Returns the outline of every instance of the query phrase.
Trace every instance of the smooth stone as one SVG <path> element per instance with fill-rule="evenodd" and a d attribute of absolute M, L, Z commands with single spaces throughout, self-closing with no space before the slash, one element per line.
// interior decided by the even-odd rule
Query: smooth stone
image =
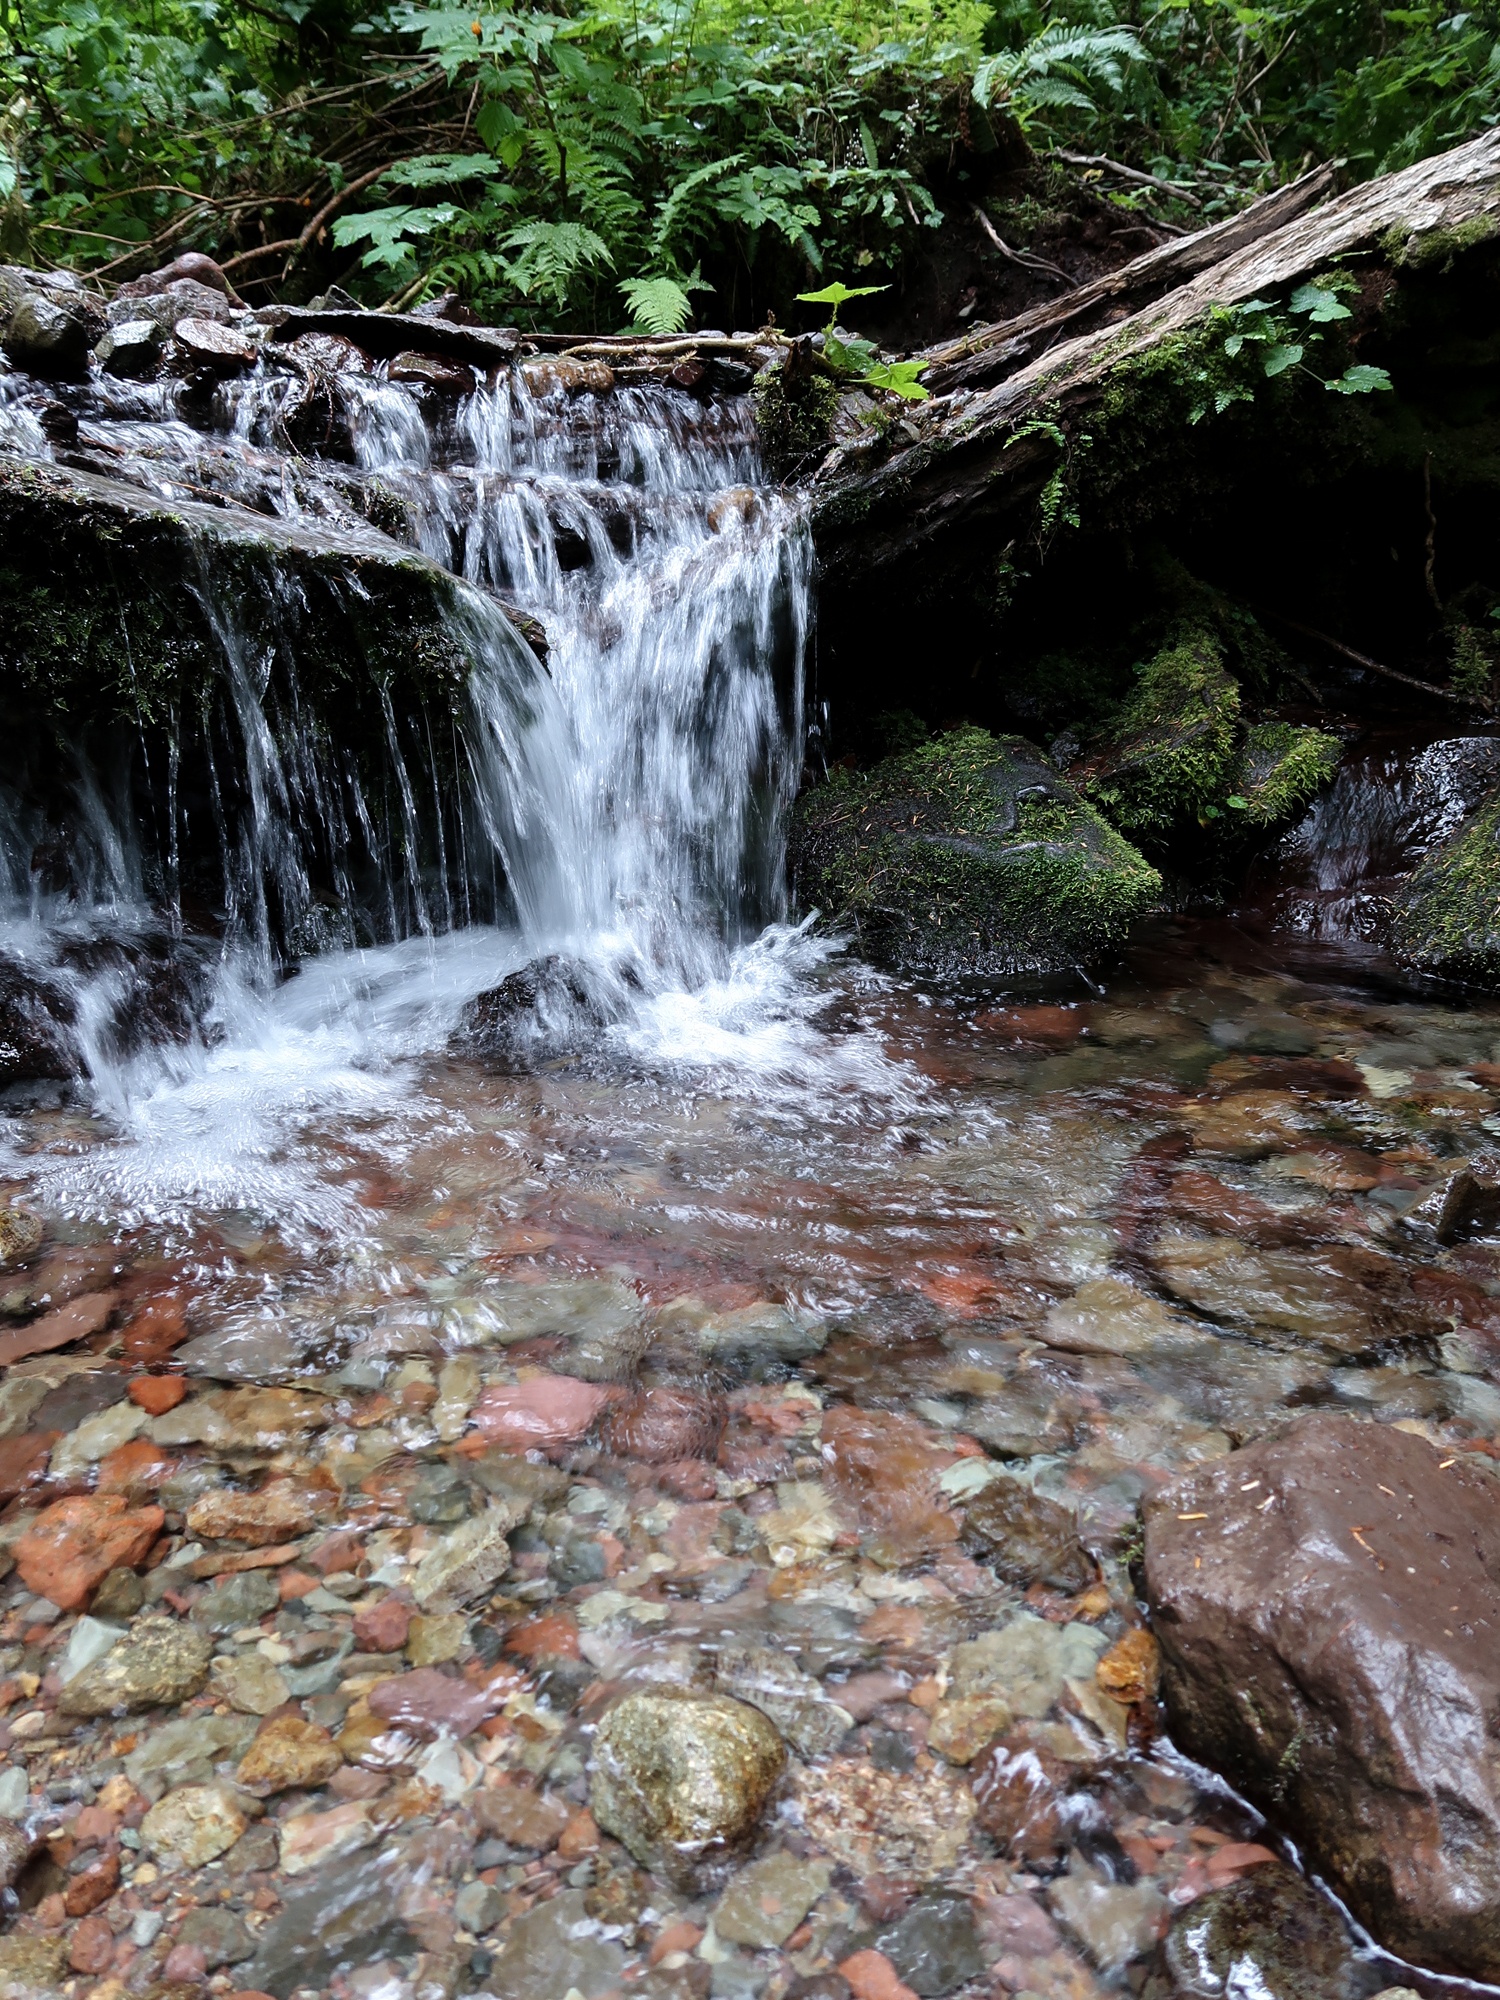
<path fill-rule="evenodd" d="M 903 1981 L 922 2000 L 934 2000 L 983 1975 L 986 1965 L 968 1897 L 937 1894 L 920 1897 L 897 1922 L 877 1934 L 876 1945 L 890 1960 Z"/>
<path fill-rule="evenodd" d="M 49 1465 L 49 1476 L 60 1481 L 78 1478 L 112 1452 L 138 1435 L 149 1421 L 147 1412 L 127 1400 L 86 1419 L 54 1448 Z"/>
<path fill-rule="evenodd" d="M 701 1868 L 733 1857 L 752 1840 L 786 1764 L 785 1746 L 768 1719 L 756 1709 L 724 1696 L 664 1688 L 627 1695 L 608 1711 L 595 1736 L 590 1801 L 597 1824 L 620 1839 L 640 1863 L 681 1881 L 692 1880 Z"/>
<path fill-rule="evenodd" d="M 618 1943 L 599 1935 L 599 1927 L 586 1913 L 583 1890 L 568 1890 L 518 1917 L 487 1978 L 487 1991 L 506 2000 L 560 2000 L 574 1990 L 585 2000 L 592 2000 L 618 1987 L 626 1956 Z"/>
<path fill-rule="evenodd" d="M 124 1758 L 125 1773 L 139 1789 L 152 1788 L 152 1796 L 185 1783 L 207 1783 L 219 1761 L 236 1761 L 254 1735 L 255 1722 L 242 1716 L 209 1716 L 181 1717 L 159 1727 Z"/>
<path fill-rule="evenodd" d="M 169 1793 L 147 1813 L 141 1825 L 142 1844 L 155 1856 L 171 1855 L 190 1868 L 200 1868 L 228 1851 L 246 1830 L 248 1822 L 226 1789 L 212 1784 L 185 1786 Z"/>
<path fill-rule="evenodd" d="M 508 1903 L 504 1894 L 491 1885 L 477 1880 L 460 1889 L 455 1899 L 455 1916 L 460 1926 L 475 1936 L 481 1936 L 497 1927 L 507 1913 Z"/>
<path fill-rule="evenodd" d="M 714 1934 L 732 1943 L 758 1950 L 782 1946 L 831 1884 L 833 1870 L 829 1862 L 804 1860 L 781 1851 L 749 1865 L 733 1876 L 713 1912 Z"/>
<path fill-rule="evenodd" d="M 1295 1835 L 1313 1864 L 1381 1943 L 1410 1962 L 1433 1963 L 1486 1981 L 1500 1977 L 1500 1665 L 1491 1636 L 1500 1626 L 1500 1573 L 1495 1558 L 1498 1487 L 1487 1465 L 1397 1428 L 1323 1412 L 1160 1490 L 1145 1506 L 1146 1581 L 1174 1741 L 1212 1766 Z"/>
<path fill-rule="evenodd" d="M 821 1684 L 781 1652 L 755 1644 L 735 1644 L 721 1648 L 715 1669 L 719 1690 L 762 1711 L 799 1755 L 808 1759 L 833 1753 L 853 1725 L 853 1716 L 827 1696 Z"/>
<path fill-rule="evenodd" d="M 193 1605 L 190 1615 L 193 1623 L 212 1633 L 228 1634 L 256 1624 L 265 1615 L 276 1610 L 280 1602 L 279 1589 L 274 1572 L 254 1570 L 231 1576 L 220 1581 Z"/>
<path fill-rule="evenodd" d="M 1127 1884 L 1112 1883 L 1075 1858 L 1070 1872 L 1052 1884 L 1048 1899 L 1052 1915 L 1078 1940 L 1096 1967 L 1108 1976 L 1152 1951 L 1166 1926 L 1169 1906 L 1160 1890 L 1148 1880 Z"/>
<path fill-rule="evenodd" d="M 206 1969 L 212 1971 L 222 1966 L 241 1963 L 255 1955 L 255 1943 L 243 1920 L 232 1910 L 210 1907 L 199 1907 L 189 1911 L 176 1935 L 176 1943 L 204 1951 Z"/>
<path fill-rule="evenodd" d="M 87 1667 L 108 1653 L 125 1634 L 124 1627 L 90 1616 L 84 1616 L 78 1620 L 71 1633 L 58 1672 L 61 1681 L 65 1686 Z"/>
<path fill-rule="evenodd" d="M 1065 1592 L 1079 1592 L 1097 1580 L 1096 1564 L 1079 1543 L 1076 1512 L 1037 1493 L 1018 1480 L 1002 1476 L 992 1480 L 967 1502 L 963 1538 L 965 1545 L 990 1564 L 1003 1580 L 1023 1589 L 1037 1582 Z"/>
<path fill-rule="evenodd" d="M 239 1783 L 257 1791 L 277 1792 L 296 1788 L 309 1789 L 324 1785 L 343 1764 L 343 1756 L 327 1731 L 294 1715 L 278 1715 L 261 1729 L 242 1759 L 236 1775 Z"/>
<path fill-rule="evenodd" d="M 1147 1992 L 1151 2000 L 1225 2000 L 1225 1995 L 1254 1995 L 1256 2000 L 1354 2000 L 1355 1967 L 1347 1935 L 1331 1903 L 1284 1863 L 1267 1863 L 1256 1868 L 1232 1884 L 1201 1897 L 1175 1918 L 1162 1947 L 1159 1970 Z"/>
<path fill-rule="evenodd" d="M 215 1659 L 211 1673 L 211 1689 L 240 1713 L 253 1716 L 266 1715 L 288 1700 L 290 1693 L 286 1680 L 278 1667 L 257 1653 L 251 1652 L 236 1657 Z"/>
<path fill-rule="evenodd" d="M 325 1987 L 334 1975 L 417 1949 L 404 1912 L 403 1893 L 408 1865 L 401 1848 L 393 1846 L 382 1854 L 354 1853 L 325 1862 L 310 1879 L 281 1884 L 282 1909 L 260 1935 L 256 1955 L 240 1981 L 244 1989 L 286 2000 L 296 1987 Z"/>
<path fill-rule="evenodd" d="M 952 1657 L 952 1679 L 955 1695 L 997 1694 L 1005 1699 L 1015 1716 L 1038 1720 L 1047 1714 L 1070 1680 L 1090 1680 L 1109 1642 L 1097 1631 L 1078 1624 L 1056 1625 L 1022 1612 L 1006 1626 L 955 1647 Z"/>
<path fill-rule="evenodd" d="M 26 1770 L 20 1765 L 10 1764 L 0 1770 L 0 1820 L 17 1821 L 24 1817 L 28 1807 L 29 1789 Z"/>

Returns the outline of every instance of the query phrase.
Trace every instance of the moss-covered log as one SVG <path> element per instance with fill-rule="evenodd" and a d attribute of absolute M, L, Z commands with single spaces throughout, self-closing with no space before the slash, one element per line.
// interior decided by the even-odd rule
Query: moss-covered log
<path fill-rule="evenodd" d="M 1075 969 L 1106 955 L 1162 888 L 1159 875 L 1031 743 L 967 728 L 887 760 L 858 777 L 840 773 L 799 800 L 793 829 L 791 865 L 802 906 L 818 906 L 854 930 L 861 950 L 880 963 L 918 972 L 1040 973 Z"/>

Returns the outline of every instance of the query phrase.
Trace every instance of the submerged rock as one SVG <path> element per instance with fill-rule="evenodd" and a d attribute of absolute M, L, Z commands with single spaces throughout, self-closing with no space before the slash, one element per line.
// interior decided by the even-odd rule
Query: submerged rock
<path fill-rule="evenodd" d="M 659 1869 L 671 1879 L 688 1882 L 749 1844 L 785 1767 L 786 1753 L 779 1735 L 762 1713 L 728 1697 L 665 1687 L 654 1692 L 629 1694 L 610 1710 L 595 1737 L 591 1805 L 597 1824 L 620 1839 L 642 1865 Z"/>
<path fill-rule="evenodd" d="M 569 1890 L 516 1919 L 506 1945 L 495 1960 L 486 1989 L 509 2000 L 559 2000 L 571 1991 L 591 2000 L 618 1987 L 625 1956 L 618 1943 L 601 1935 L 599 1925 L 589 1917 L 582 1890 Z"/>
<path fill-rule="evenodd" d="M 804 795 L 794 817 L 792 861 L 800 901 L 854 924 L 861 949 L 877 960 L 915 970 L 1016 972 L 1070 969 L 1107 953 L 1160 890 L 1160 878 L 1139 853 L 1096 812 L 1034 745 L 965 728 L 855 776 L 839 778 Z"/>
<path fill-rule="evenodd" d="M 63 1713 L 82 1717 L 97 1716 L 183 1702 L 202 1689 L 208 1677 L 213 1643 L 208 1635 L 193 1626 L 160 1616 L 143 1616 L 105 1657 L 84 1668 L 64 1689 L 58 1704 Z"/>
<path fill-rule="evenodd" d="M 1293 1829 L 1316 1864 L 1384 1945 L 1421 1962 L 1491 1981 L 1500 1973 L 1500 1679 L 1492 1636 L 1500 1623 L 1496 1479 L 1469 1456 L 1446 1454 L 1407 1432 L 1322 1414 L 1172 1485 L 1146 1507 L 1146 1573 L 1175 1739 Z"/>
<path fill-rule="evenodd" d="M 1096 1564 L 1079 1543 L 1075 1511 L 1038 1494 L 1018 1480 L 1002 1476 L 991 1481 L 966 1505 L 964 1543 L 992 1564 L 1000 1578 L 1022 1588 L 1039 1582 L 1063 1591 L 1080 1592 L 1096 1579 Z"/>
<path fill-rule="evenodd" d="M 504 1063 L 524 1065 L 547 1058 L 619 1017 L 619 994 L 612 994 L 599 968 L 581 960 L 550 953 L 527 964 L 468 1002 L 454 1039 L 458 1052 Z"/>
<path fill-rule="evenodd" d="M 1295 1871 L 1281 1863 L 1266 1863 L 1226 1887 L 1203 1896 L 1177 1916 L 1163 1945 L 1160 1964 L 1147 1988 L 1148 2000 L 1226 2000 L 1229 1995 L 1255 1996 L 1255 2000 L 1352 2000 L 1356 1991 L 1354 1963 L 1347 1934 L 1332 1905 Z"/>
<path fill-rule="evenodd" d="M 83 1066 L 69 1031 L 74 1017 L 73 1005 L 59 988 L 12 960 L 0 958 L 0 1085 L 36 1081 L 68 1081 L 81 1075 Z"/>

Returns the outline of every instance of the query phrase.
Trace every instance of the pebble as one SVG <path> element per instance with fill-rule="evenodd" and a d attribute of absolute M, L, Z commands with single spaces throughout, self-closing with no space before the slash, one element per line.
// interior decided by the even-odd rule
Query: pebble
<path fill-rule="evenodd" d="M 325 1783 L 343 1764 L 342 1754 L 327 1731 L 290 1713 L 275 1716 L 264 1725 L 240 1763 L 236 1776 L 239 1783 L 253 1790 L 273 1793 L 294 1788 L 312 1789 Z"/>
<path fill-rule="evenodd" d="M 191 1868 L 200 1868 L 226 1852 L 245 1832 L 248 1822 L 226 1789 L 217 1785 L 183 1786 L 169 1793 L 145 1815 L 141 1825 L 142 1842 L 154 1856 L 171 1856 Z"/>
<path fill-rule="evenodd" d="M 251 1715 L 267 1715 L 289 1699 L 289 1691 L 285 1677 L 277 1667 L 256 1652 L 230 1657 L 221 1657 L 214 1660 L 211 1671 L 211 1690 L 241 1713 Z"/>
<path fill-rule="evenodd" d="M 289 1542 L 311 1531 L 318 1513 L 311 1496 L 282 1481 L 250 1494 L 222 1488 L 205 1494 L 189 1508 L 185 1522 L 190 1533 L 205 1540 L 231 1539 L 258 1548 Z"/>
<path fill-rule="evenodd" d="M 410 1575 L 410 1593 L 424 1610 L 439 1613 L 451 1611 L 488 1592 L 504 1573 L 511 1559 L 507 1532 L 524 1514 L 525 1510 L 502 1504 L 472 1518 L 438 1541 L 422 1558 Z"/>
<path fill-rule="evenodd" d="M 781 1946 L 796 1931 L 816 1902 L 827 1892 L 833 1873 L 828 1862 L 804 1860 L 784 1852 L 770 1855 L 743 1868 L 733 1877 L 713 1910 L 714 1934 L 730 1942 L 754 1949 Z"/>
<path fill-rule="evenodd" d="M 514 1920 L 508 1941 L 495 1960 L 489 1976 L 489 1991 L 508 2000 L 561 2000 L 573 1990 L 585 1996 L 601 1995 L 618 1986 L 626 1957 L 619 1944 L 599 1934 L 599 1926 L 590 1919 L 582 1890 L 568 1890 Z"/>

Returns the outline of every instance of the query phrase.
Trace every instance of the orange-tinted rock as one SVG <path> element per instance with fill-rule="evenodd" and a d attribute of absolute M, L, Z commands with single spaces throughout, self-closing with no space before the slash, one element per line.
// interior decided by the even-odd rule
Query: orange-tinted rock
<path fill-rule="evenodd" d="M 317 1508 L 313 1496 L 288 1482 L 277 1482 L 251 1494 L 222 1489 L 203 1494 L 187 1512 L 187 1527 L 194 1536 L 215 1540 L 231 1539 L 260 1547 L 285 1542 L 310 1531 L 315 1524 Z"/>
<path fill-rule="evenodd" d="M 936 1481 L 953 1461 L 955 1455 L 918 1421 L 900 1414 L 834 1405 L 823 1415 L 822 1434 L 826 1484 L 836 1501 L 856 1523 L 870 1553 L 879 1561 L 901 1564 L 939 1553 L 956 1542 L 960 1525 L 944 1502 Z"/>
<path fill-rule="evenodd" d="M 599 1829 L 591 1811 L 584 1807 L 573 1814 L 557 1843 L 557 1852 L 560 1859 L 571 1862 L 580 1860 L 598 1852 L 601 1842 Z"/>
<path fill-rule="evenodd" d="M 475 1796 L 474 1809 L 480 1824 L 490 1833 L 516 1847 L 546 1853 L 557 1845 L 571 1821 L 570 1809 L 565 1803 L 515 1785 L 504 1785 L 485 1790 Z"/>
<path fill-rule="evenodd" d="M 45 1509 L 16 1546 L 17 1565 L 23 1580 L 31 1590 L 67 1610 L 80 1608 L 111 1568 L 138 1568 L 160 1532 L 166 1515 L 155 1505 L 132 1510 L 118 1493 L 99 1493 L 66 1498 Z"/>
<path fill-rule="evenodd" d="M 170 1292 L 143 1298 L 122 1333 L 122 1352 L 127 1365 L 149 1367 L 165 1359 L 188 1338 L 187 1301 L 181 1294 Z"/>
<path fill-rule="evenodd" d="M 186 1397 L 187 1385 L 183 1377 L 174 1375 L 154 1376 L 136 1377 L 129 1383 L 127 1393 L 133 1402 L 153 1416 L 161 1415 L 178 1405 Z"/>
<path fill-rule="evenodd" d="M 988 1010 L 975 1016 L 974 1026 L 988 1035 L 1013 1044 L 1058 1047 L 1068 1046 L 1085 1034 L 1090 1022 L 1090 1010 L 1074 1007 L 1035 1005 Z"/>
<path fill-rule="evenodd" d="M 492 1384 L 484 1390 L 471 1414 L 484 1440 L 518 1452 L 576 1441 L 588 1431 L 611 1398 L 608 1389 L 566 1375 L 543 1375 L 515 1385 Z"/>
<path fill-rule="evenodd" d="M 655 1387 L 636 1392 L 613 1407 L 602 1424 L 600 1437 L 607 1451 L 648 1464 L 666 1465 L 675 1461 L 712 1458 L 723 1430 L 723 1409 L 717 1400 L 688 1389 Z"/>
<path fill-rule="evenodd" d="M 689 1502 L 700 1502 L 711 1500 L 717 1492 L 717 1485 L 711 1468 L 701 1459 L 684 1459 L 658 1467 L 655 1474 L 655 1483 L 661 1491 L 676 1499 Z"/>
<path fill-rule="evenodd" d="M 524 1659 L 560 1658 L 576 1660 L 581 1658 L 578 1629 L 574 1619 L 560 1614 L 552 1613 L 526 1621 L 510 1630 L 506 1640 L 506 1651 Z"/>
<path fill-rule="evenodd" d="M 86 1295 L 43 1315 L 24 1327 L 0 1334 L 0 1367 L 7 1367 L 24 1358 L 52 1351 L 101 1332 L 107 1325 L 118 1304 L 118 1294 L 113 1291 Z"/>
<path fill-rule="evenodd" d="M 357 1568 L 363 1554 L 361 1537 L 351 1531 L 343 1530 L 328 1535 L 312 1550 L 307 1553 L 305 1560 L 323 1576 Z"/>
<path fill-rule="evenodd" d="M 154 1490 L 169 1473 L 175 1461 L 164 1449 L 147 1438 L 135 1438 L 116 1448 L 100 1461 L 98 1469 L 98 1489 L 102 1492 L 126 1493 Z"/>
<path fill-rule="evenodd" d="M 118 1885 L 120 1873 L 120 1856 L 116 1851 L 104 1854 L 87 1868 L 70 1878 L 64 1894 L 65 1911 L 69 1917 L 85 1917 L 108 1900 Z"/>
<path fill-rule="evenodd" d="M 901 1980 L 889 1958 L 876 1949 L 863 1949 L 839 1964 L 838 1971 L 847 1982 L 854 2000 L 917 2000 L 916 1993 Z"/>
<path fill-rule="evenodd" d="M 362 1650 L 380 1653 L 393 1653 L 401 1650 L 405 1645 L 413 1614 L 412 1605 L 396 1595 L 387 1595 L 375 1603 L 362 1606 L 354 1615 L 353 1630 L 356 1646 Z"/>

